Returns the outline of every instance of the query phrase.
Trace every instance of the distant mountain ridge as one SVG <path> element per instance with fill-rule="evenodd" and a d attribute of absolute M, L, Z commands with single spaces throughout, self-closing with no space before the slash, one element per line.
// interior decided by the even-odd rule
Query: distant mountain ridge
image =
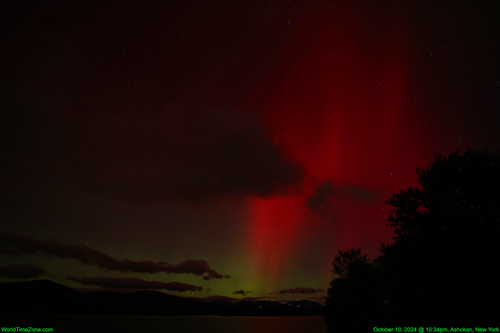
<path fill-rule="evenodd" d="M 101 291 L 81 293 L 61 284 L 48 280 L 37 280 L 33 281 L 0 283 L 0 293 L 2 300 L 0 304 L 0 314 L 71 314 L 94 315 L 223 315 L 254 316 L 285 316 L 308 315 L 323 315 L 323 306 L 315 302 L 304 300 L 283 304 L 273 301 L 242 301 L 236 304 L 218 301 L 208 302 L 170 295 L 155 291 L 145 290 L 129 293 L 120 293 L 109 291 Z"/>

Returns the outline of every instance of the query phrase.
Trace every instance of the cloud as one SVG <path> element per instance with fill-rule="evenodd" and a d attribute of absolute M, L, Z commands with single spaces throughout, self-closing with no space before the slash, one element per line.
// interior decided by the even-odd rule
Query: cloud
<path fill-rule="evenodd" d="M 312 294 L 323 291 L 322 289 L 308 288 L 298 287 L 296 288 L 283 290 L 279 290 L 278 293 L 281 294 L 289 293 L 294 294 Z"/>
<path fill-rule="evenodd" d="M 0 276 L 18 279 L 23 279 L 36 278 L 45 274 L 45 270 L 38 267 L 35 267 L 28 264 L 12 264 L 4 267 L 0 267 Z"/>
<path fill-rule="evenodd" d="M 34 121 L 27 126 L 22 122 L 23 117 L 19 116 L 16 134 L 9 138 L 11 142 L 24 142 L 33 136 L 32 132 L 45 139 L 10 153 L 18 160 L 30 160 L 50 156 L 43 164 L 23 164 L 12 168 L 12 175 L 16 180 L 9 183 L 13 192 L 22 193 L 18 183 L 23 182 L 30 186 L 33 182 L 43 184 L 56 182 L 93 193 L 110 195 L 125 201 L 143 204 L 158 202 L 179 202 L 196 203 L 223 198 L 254 196 L 265 198 L 300 191 L 304 175 L 304 168 L 302 163 L 292 158 L 285 148 L 274 144 L 260 120 L 246 112 L 235 110 L 211 110 L 184 106 L 182 110 L 172 106 L 161 109 L 144 110 L 143 106 L 124 105 L 120 113 L 114 113 L 109 105 L 101 105 L 98 101 L 104 96 L 96 96 L 86 108 L 85 116 L 77 120 L 55 113 L 49 117 L 62 126 L 57 128 L 51 127 L 53 133 L 49 133 L 42 121 Z M 78 96 L 68 97 L 80 100 Z M 32 177 L 26 182 L 25 177 Z"/>
<path fill-rule="evenodd" d="M 312 211 L 322 216 L 331 218 L 342 215 L 345 209 L 351 205 L 362 202 L 367 203 L 371 203 L 375 202 L 380 198 L 377 192 L 370 189 L 355 185 L 335 185 L 331 179 L 328 179 L 316 187 L 311 195 L 306 200 L 305 205 Z"/>
<path fill-rule="evenodd" d="M 66 279 L 77 282 L 83 285 L 90 285 L 99 286 L 105 288 L 135 289 L 150 289 L 175 291 L 179 292 L 192 291 L 203 291 L 203 287 L 177 282 L 168 282 L 168 283 L 157 281 L 147 281 L 137 278 L 125 278 L 103 277 L 87 277 L 77 278 L 73 276 L 68 276 Z"/>
<path fill-rule="evenodd" d="M 208 262 L 204 260 L 187 260 L 178 264 L 170 265 L 163 262 L 120 260 L 117 259 L 84 245 L 79 245 L 61 244 L 57 240 L 45 241 L 35 239 L 24 235 L 16 234 L 0 233 L 0 246 L 5 249 L 4 254 L 13 253 L 33 254 L 37 253 L 41 253 L 59 258 L 70 258 L 75 259 L 86 265 L 92 265 L 104 270 L 124 272 L 151 273 L 151 274 L 163 272 L 168 274 L 172 273 L 179 274 L 193 274 L 199 276 L 206 274 L 203 278 L 206 279 L 216 278 L 214 279 L 229 278 L 231 276 L 219 274 L 211 268 Z"/>
<path fill-rule="evenodd" d="M 5 246 L 1 244 L 0 245 L 0 254 L 2 254 L 12 256 L 21 256 L 22 254 L 22 252 L 15 249 L 10 248 Z"/>
<path fill-rule="evenodd" d="M 235 294 L 239 294 L 245 296 L 246 296 L 246 294 L 250 293 L 250 291 L 238 290 L 232 293 Z"/>
<path fill-rule="evenodd" d="M 207 272 L 207 275 L 202 278 L 205 280 L 209 280 L 213 278 L 215 279 L 230 278 L 232 277 L 229 275 L 223 275 L 218 273 L 214 270 L 213 269 L 209 269 Z"/>
<path fill-rule="evenodd" d="M 9 75 L 5 75 L 5 86 L 17 85 L 2 94 L 7 100 L 0 99 L 9 121 L 1 123 L 6 142 L 13 143 L 4 159 L 14 161 L 11 168 L 17 179 L 31 178 L 40 182 L 55 179 L 95 192 L 112 194 L 129 201 L 147 203 L 154 201 L 177 200 L 195 202 L 229 196 L 254 196 L 267 197 L 288 192 L 300 183 L 303 173 L 302 165 L 291 158 L 283 148 L 274 145 L 260 119 L 226 104 L 242 104 L 234 97 L 260 88 L 261 80 L 233 80 L 228 87 L 226 79 L 221 80 L 221 70 L 233 76 L 233 66 L 206 66 L 207 56 L 187 51 L 183 40 L 173 32 L 184 33 L 182 27 L 173 23 L 181 13 L 182 22 L 191 21 L 203 34 L 216 35 L 209 33 L 203 20 L 194 19 L 184 7 L 163 24 L 161 29 L 150 30 L 150 23 L 139 24 L 123 35 L 126 24 L 111 24 L 100 17 L 91 25 L 115 31 L 119 25 L 120 43 L 109 43 L 106 36 L 90 35 L 86 32 L 77 36 L 69 33 L 71 25 L 61 21 L 61 28 L 40 40 L 62 41 L 36 62 L 29 62 L 23 57 L 9 57 Z M 159 48 L 154 39 L 140 39 L 141 47 L 156 49 L 154 56 L 145 63 L 130 60 L 128 56 L 135 53 L 137 29 L 144 35 L 167 37 L 169 48 Z M 17 26 L 30 41 L 23 43 L 27 54 L 40 53 L 38 34 L 30 34 L 21 23 Z M 209 58 L 222 59 L 228 54 L 227 45 L 215 45 Z M 241 17 L 236 23 L 248 32 L 254 20 Z M 256 58 L 243 51 L 243 57 L 249 68 L 254 68 Z M 73 10 L 69 16 L 78 21 L 82 12 Z M 245 17 L 260 17 L 257 11 L 250 14 L 244 9 Z M 13 37 L 6 45 L 16 45 L 20 42 Z M 129 41 L 127 51 L 122 48 L 123 38 Z M 33 75 L 23 75 L 26 68 L 33 68 Z M 117 61 L 116 52 L 128 57 Z M 149 17 L 159 17 L 158 13 L 150 12 Z M 215 32 L 222 28 L 215 21 Z M 102 69 L 87 64 L 102 64 Z M 219 105 L 213 109 L 205 107 L 212 104 Z M 251 77 L 260 71 L 250 70 Z M 109 7 L 102 12 L 113 12 Z M 26 163 L 35 160 L 44 163 Z M 35 23 L 40 19 L 34 14 Z M 16 166 L 23 166 L 22 173 Z M 260 59 L 267 60 L 267 54 Z"/>

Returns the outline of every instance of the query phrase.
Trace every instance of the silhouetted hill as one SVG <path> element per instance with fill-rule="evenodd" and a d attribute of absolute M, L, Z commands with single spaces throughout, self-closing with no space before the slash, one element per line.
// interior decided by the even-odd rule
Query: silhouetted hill
<path fill-rule="evenodd" d="M 256 316 L 292 316 L 315 315 L 324 315 L 324 310 L 321 304 L 309 301 L 301 301 L 284 304 L 274 301 L 261 300 L 254 302 L 246 300 L 235 304 L 232 308 L 227 309 L 226 315 L 234 315 L 243 316 L 247 315 Z M 300 303 L 305 302 L 307 303 Z"/>
<path fill-rule="evenodd" d="M 93 314 L 103 314 L 130 315 L 134 314 L 141 315 L 206 315 L 217 314 L 221 309 L 221 305 L 213 304 L 181 297 L 170 295 L 155 291 L 144 290 L 128 294 L 123 293 L 105 292 L 94 292 L 81 294 L 81 302 L 80 313 Z"/>
<path fill-rule="evenodd" d="M 216 301 L 212 301 L 209 303 L 214 304 L 221 305 L 225 306 L 230 307 L 234 305 L 232 302 L 225 300 L 214 300 Z"/>
<path fill-rule="evenodd" d="M 299 301 L 295 301 L 288 303 L 290 306 L 295 307 L 311 308 L 312 309 L 323 308 L 323 305 L 319 303 L 307 300 L 301 300 Z"/>
<path fill-rule="evenodd" d="M 254 316 L 323 315 L 321 304 L 315 303 L 320 307 L 295 306 L 307 303 L 294 302 L 286 304 L 270 301 L 243 301 L 236 304 L 218 301 L 214 302 L 206 302 L 165 294 L 161 292 L 146 290 L 129 293 L 120 293 L 107 291 L 97 292 L 80 293 L 63 285 L 47 280 L 0 283 L 0 293 L 2 300 L 0 307 L 0 314 L 74 314 L 97 315 L 223 315 Z"/>
<path fill-rule="evenodd" d="M 49 280 L 35 280 L 37 281 L 20 282 L 0 283 L 0 293 L 2 300 L 0 303 L 0 313 L 36 313 L 40 314 L 55 313 L 59 313 L 63 314 L 72 313 L 72 311 L 78 304 L 79 298 L 81 294 L 70 288 Z"/>

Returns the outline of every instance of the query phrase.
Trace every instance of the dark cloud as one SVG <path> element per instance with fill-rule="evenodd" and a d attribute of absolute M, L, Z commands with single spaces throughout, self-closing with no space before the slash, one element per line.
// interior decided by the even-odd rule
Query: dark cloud
<path fill-rule="evenodd" d="M 291 159 L 283 149 L 274 145 L 257 119 L 234 112 L 209 111 L 201 112 L 185 112 L 176 110 L 161 114 L 153 114 L 148 117 L 124 116 L 93 120 L 88 124 L 89 128 L 82 129 L 86 134 L 83 141 L 79 137 L 75 139 L 75 150 L 85 154 L 75 154 L 73 164 L 79 167 L 72 169 L 79 186 L 92 191 L 111 193 L 126 200 L 142 203 L 152 201 L 179 200 L 193 203 L 215 198 L 253 195 L 263 197 L 285 194 L 301 185 L 303 174 L 303 168 L 301 164 Z M 102 124 L 103 130 L 95 129 L 95 124 Z M 91 127 L 93 131 L 87 131 Z"/>
<path fill-rule="evenodd" d="M 213 278 L 230 278 L 230 276 L 220 274 L 211 268 L 208 262 L 204 260 L 187 260 L 175 265 L 169 265 L 163 262 L 120 260 L 115 258 L 84 245 L 79 245 L 61 244 L 57 240 L 45 241 L 35 239 L 24 235 L 16 234 L 0 233 L 0 245 L 7 250 L 3 254 L 8 254 L 9 252 L 29 254 L 41 253 L 61 258 L 70 258 L 75 259 L 86 265 L 92 265 L 105 270 L 112 271 L 128 272 L 147 273 L 159 273 L 192 274 L 200 276 L 206 274 L 204 278 L 208 279 Z"/>
<path fill-rule="evenodd" d="M 203 291 L 203 287 L 177 282 L 168 282 L 168 283 L 157 281 L 147 281 L 137 278 L 125 278 L 103 277 L 87 277 L 77 278 L 73 276 L 68 276 L 67 279 L 85 285 L 90 285 L 99 286 L 105 288 L 134 289 L 138 290 L 141 289 L 151 289 L 175 291 L 179 292 L 192 291 Z"/>
<path fill-rule="evenodd" d="M 344 209 L 354 203 L 364 202 L 369 203 L 377 201 L 379 197 L 378 193 L 370 189 L 354 185 L 335 185 L 331 179 L 328 179 L 316 187 L 311 195 L 306 200 L 305 205 L 312 211 L 325 217 L 335 217 L 343 214 Z"/>
<path fill-rule="evenodd" d="M 238 290 L 232 293 L 235 294 L 239 294 L 245 296 L 246 296 L 246 294 L 250 293 L 250 291 Z"/>
<path fill-rule="evenodd" d="M 223 275 L 219 273 L 212 269 L 210 269 L 207 271 L 207 275 L 202 278 L 205 280 L 209 280 L 213 278 L 215 279 L 230 278 L 232 277 L 229 275 Z"/>
<path fill-rule="evenodd" d="M 0 245 L 0 254 L 2 254 L 12 256 L 21 256 L 22 254 L 22 252 L 5 246 L 1 244 Z"/>
<path fill-rule="evenodd" d="M 106 109 L 104 105 L 95 105 L 85 110 L 85 116 L 79 119 L 58 115 L 52 115 L 54 126 L 46 126 L 46 121 L 34 121 L 27 126 L 19 119 L 18 129 L 5 139 L 9 142 L 24 142 L 35 133 L 44 139 L 39 141 L 35 138 L 25 147 L 12 147 L 11 158 L 9 187 L 20 196 L 21 184 L 60 184 L 88 192 L 108 195 L 139 204 L 170 201 L 196 203 L 208 200 L 231 197 L 259 196 L 263 198 L 300 191 L 304 173 L 303 165 L 291 157 L 284 148 L 275 145 L 258 119 L 240 111 L 221 111 L 205 110 L 201 111 L 179 110 L 175 107 L 147 112 L 131 111 L 118 114 Z M 23 162 L 43 159 L 43 164 Z"/>
<path fill-rule="evenodd" d="M 36 278 L 41 276 L 45 274 L 45 270 L 38 267 L 35 267 L 28 264 L 12 264 L 4 267 L 0 267 L 0 276 L 18 279 Z"/>
<path fill-rule="evenodd" d="M 300 287 L 296 288 L 283 290 L 279 290 L 278 293 L 281 294 L 289 293 L 294 294 L 312 294 L 323 291 L 322 289 L 309 288 L 305 288 Z"/>
<path fill-rule="evenodd" d="M 39 11 L 32 8 L 27 12 L 18 8 L 9 19 L 15 33 L 6 39 L 3 56 L 7 73 L 1 77 L 0 104 L 5 119 L 0 123 L 3 142 L 9 143 L 3 158 L 10 161 L 9 169 L 12 189 L 21 192 L 19 182 L 24 181 L 28 187 L 34 182 L 68 184 L 94 192 L 110 194 L 134 202 L 177 200 L 196 202 L 220 197 L 253 195 L 263 197 L 285 193 L 299 185 L 303 175 L 303 166 L 290 157 L 283 148 L 274 145 L 256 112 L 240 109 L 234 95 L 246 95 L 251 91 L 247 85 L 252 82 L 255 89 L 263 85 L 260 77 L 249 78 L 257 73 L 254 69 L 269 60 L 270 54 L 266 51 L 256 58 L 256 54 L 244 51 L 247 39 L 228 31 L 225 26 L 229 20 L 251 35 L 259 31 L 264 35 L 255 38 L 275 36 L 250 27 L 263 13 L 254 7 L 231 8 L 214 4 L 223 20 L 212 20 L 200 14 L 192 16 L 191 10 L 180 4 L 177 10 L 156 10 L 147 9 L 138 16 L 135 9 L 122 9 L 138 18 L 134 24 L 118 18 L 112 23 L 103 15 L 114 13 L 115 7 L 99 5 L 101 15 L 88 22 L 88 5 L 47 10 L 46 6 L 39 7 L 46 13 L 66 13 L 48 19 L 55 25 L 44 30 L 47 21 L 40 18 Z M 199 32 L 186 34 L 185 29 L 175 23 L 179 19 Z M 247 73 L 244 80 L 233 69 L 237 62 L 239 70 L 244 63 Z M 202 46 L 203 52 L 193 52 L 188 45 L 196 45 Z M 220 66 L 228 56 L 235 64 L 228 66 Z M 273 41 L 266 44 L 278 51 L 278 44 Z M 77 33 L 71 31 L 79 24 L 85 27 Z M 244 13 L 244 18 L 235 16 Z M 36 60 L 29 58 L 35 54 Z"/>

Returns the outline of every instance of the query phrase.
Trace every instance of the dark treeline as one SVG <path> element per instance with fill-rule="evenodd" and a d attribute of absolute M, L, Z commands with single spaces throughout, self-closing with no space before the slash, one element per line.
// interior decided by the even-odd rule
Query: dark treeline
<path fill-rule="evenodd" d="M 371 262 L 358 248 L 341 251 L 332 264 L 335 277 L 330 284 L 326 300 L 326 321 L 331 332 L 372 331 L 374 326 L 382 327 L 407 326 L 472 327 L 490 325 L 498 326 L 500 315 L 500 155 L 481 151 L 475 152 L 470 150 L 461 155 L 457 151 L 447 156 L 437 155 L 427 168 L 417 168 L 418 185 L 394 194 L 386 203 L 393 207 L 388 219 L 388 227 L 394 228 L 394 243 L 381 245 L 382 255 Z"/>

